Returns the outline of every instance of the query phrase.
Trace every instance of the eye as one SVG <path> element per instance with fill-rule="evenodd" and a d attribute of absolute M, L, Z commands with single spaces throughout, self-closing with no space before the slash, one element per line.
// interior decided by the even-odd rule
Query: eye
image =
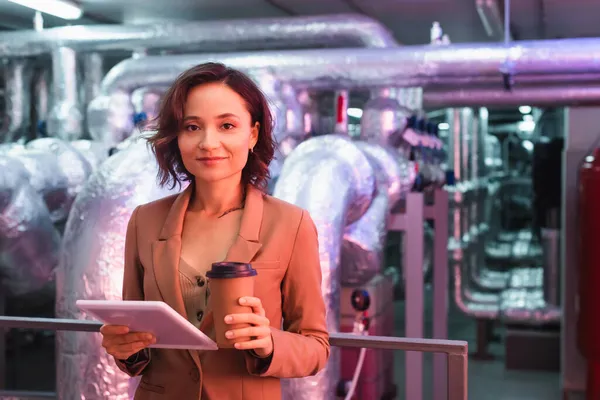
<path fill-rule="evenodd" d="M 197 125 L 189 124 L 191 125 L 187 125 L 185 128 L 186 131 L 195 131 L 199 129 L 200 129 Z"/>
<path fill-rule="evenodd" d="M 225 123 L 222 125 L 223 129 L 228 130 L 233 129 L 235 126 L 233 124 L 229 123 Z"/>

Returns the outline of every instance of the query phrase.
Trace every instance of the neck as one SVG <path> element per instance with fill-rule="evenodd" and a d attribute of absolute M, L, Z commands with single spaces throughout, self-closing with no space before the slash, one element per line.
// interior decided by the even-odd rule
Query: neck
<path fill-rule="evenodd" d="M 225 179 L 215 182 L 202 182 L 196 179 L 193 197 L 190 203 L 189 209 L 195 212 L 199 212 L 208 216 L 214 217 L 218 217 L 227 211 L 241 206 L 243 201 L 244 189 L 239 176 L 235 176 L 230 179 Z"/>

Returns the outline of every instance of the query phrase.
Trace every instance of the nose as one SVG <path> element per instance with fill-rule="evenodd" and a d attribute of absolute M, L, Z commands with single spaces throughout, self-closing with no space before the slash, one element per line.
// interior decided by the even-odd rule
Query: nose
<path fill-rule="evenodd" d="M 198 147 L 203 150 L 212 150 L 217 148 L 220 146 L 220 142 L 218 133 L 213 129 L 205 129 L 198 144 Z"/>

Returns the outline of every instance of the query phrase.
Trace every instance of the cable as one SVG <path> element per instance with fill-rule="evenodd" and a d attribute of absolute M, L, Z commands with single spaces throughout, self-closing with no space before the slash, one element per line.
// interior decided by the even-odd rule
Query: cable
<path fill-rule="evenodd" d="M 367 348 L 361 348 L 360 351 L 356 367 L 354 372 L 353 377 L 344 400 L 351 400 L 354 395 L 358 382 L 364 361 L 366 353 Z M 357 317 L 354 323 L 353 334 L 361 335 L 365 336 L 368 335 L 368 331 L 365 328 L 364 318 L 361 313 L 357 315 Z"/>

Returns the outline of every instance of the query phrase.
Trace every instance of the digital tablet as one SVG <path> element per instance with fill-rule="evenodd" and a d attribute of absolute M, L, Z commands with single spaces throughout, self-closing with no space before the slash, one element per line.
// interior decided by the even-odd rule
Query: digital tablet
<path fill-rule="evenodd" d="M 156 343 L 147 347 L 154 348 L 185 349 L 196 350 L 218 350 L 217 344 L 164 302 L 156 301 L 121 301 L 99 300 L 77 300 L 76 305 L 82 311 L 96 318 L 106 324 L 129 326 L 131 332 L 145 332 L 152 333 L 156 338 Z"/>

